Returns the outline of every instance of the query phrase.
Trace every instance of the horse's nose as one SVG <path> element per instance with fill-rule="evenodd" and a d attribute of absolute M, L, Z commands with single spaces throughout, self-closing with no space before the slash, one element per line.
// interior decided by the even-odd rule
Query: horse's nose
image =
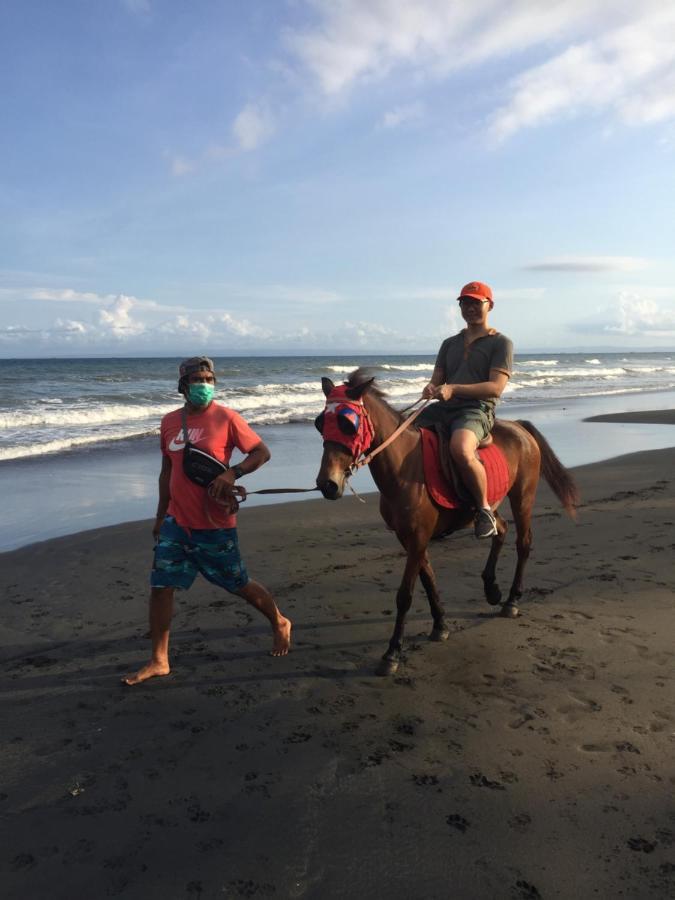
<path fill-rule="evenodd" d="M 339 486 L 335 481 L 328 479 L 318 485 L 325 499 L 334 500 L 339 499 Z"/>

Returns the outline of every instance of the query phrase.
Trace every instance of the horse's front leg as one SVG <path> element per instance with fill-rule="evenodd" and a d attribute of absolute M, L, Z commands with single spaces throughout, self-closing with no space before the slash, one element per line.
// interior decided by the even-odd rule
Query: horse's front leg
<path fill-rule="evenodd" d="M 502 601 L 502 593 L 496 579 L 496 565 L 504 543 L 508 527 L 506 521 L 497 513 L 495 513 L 498 533 L 492 539 L 490 552 L 484 569 L 481 575 L 483 581 L 486 600 L 491 605 L 499 605 Z"/>
<path fill-rule="evenodd" d="M 377 674 L 383 676 L 395 674 L 399 666 L 402 649 L 402 644 L 406 617 L 411 605 L 414 587 L 424 556 L 424 551 L 417 546 L 408 548 L 408 555 L 402 580 L 397 593 L 397 614 L 394 630 L 388 648 L 376 670 Z"/>

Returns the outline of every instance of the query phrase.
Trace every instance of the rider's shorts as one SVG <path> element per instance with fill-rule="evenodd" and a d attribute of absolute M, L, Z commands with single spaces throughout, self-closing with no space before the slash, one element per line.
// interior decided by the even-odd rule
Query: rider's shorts
<path fill-rule="evenodd" d="M 199 571 L 209 581 L 234 594 L 247 584 L 249 577 L 240 555 L 236 528 L 210 529 L 183 529 L 172 516 L 167 516 L 163 522 L 155 549 L 150 581 L 153 587 L 185 590 L 189 589 Z"/>
<path fill-rule="evenodd" d="M 438 402 L 429 406 L 421 413 L 416 422 L 417 427 L 435 428 L 438 426 L 450 437 L 456 430 L 467 429 L 475 434 L 479 442 L 485 439 L 490 433 L 494 425 L 494 415 L 490 409 L 478 407 L 455 407 Z"/>

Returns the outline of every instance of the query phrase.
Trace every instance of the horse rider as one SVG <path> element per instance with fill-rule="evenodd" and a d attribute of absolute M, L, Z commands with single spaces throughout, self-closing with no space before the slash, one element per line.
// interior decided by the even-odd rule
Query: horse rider
<path fill-rule="evenodd" d="M 267 588 L 249 577 L 239 551 L 236 521 L 235 481 L 259 468 L 270 459 L 270 452 L 261 439 L 238 413 L 213 400 L 216 379 L 213 362 L 206 356 L 188 358 L 180 364 L 178 390 L 185 398 L 185 406 L 166 414 L 161 423 L 162 465 L 159 480 L 159 499 L 153 533 L 156 542 L 152 572 L 149 615 L 152 649 L 150 661 L 134 674 L 123 679 L 126 684 L 133 685 L 153 677 L 169 674 L 169 634 L 175 590 L 188 590 L 199 572 L 212 583 L 244 599 L 269 619 L 273 633 L 272 656 L 286 656 L 290 647 L 291 621 L 281 614 Z M 229 467 L 230 455 L 235 448 L 246 455 L 239 464 Z M 245 498 L 245 490 L 237 484 L 236 491 Z"/>
<path fill-rule="evenodd" d="M 497 534 L 497 523 L 488 503 L 486 473 L 476 453 L 479 444 L 489 438 L 494 422 L 496 404 L 506 385 L 513 369 L 513 346 L 511 340 L 488 325 L 488 316 L 494 305 L 491 288 L 486 284 L 474 280 L 463 287 L 458 298 L 460 312 L 467 328 L 443 341 L 438 353 L 431 379 L 424 389 L 422 396 L 440 401 L 423 410 L 417 420 L 417 425 L 423 427 L 438 427 L 449 437 L 451 456 L 476 505 L 475 532 L 476 538 L 488 538 Z"/>

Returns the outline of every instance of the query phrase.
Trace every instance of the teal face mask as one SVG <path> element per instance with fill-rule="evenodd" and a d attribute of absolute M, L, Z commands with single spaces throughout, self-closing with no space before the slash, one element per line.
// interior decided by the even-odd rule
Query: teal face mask
<path fill-rule="evenodd" d="M 214 393 L 214 385 L 205 383 L 195 383 L 188 386 L 188 398 L 191 404 L 195 406 L 206 406 L 212 401 Z"/>

